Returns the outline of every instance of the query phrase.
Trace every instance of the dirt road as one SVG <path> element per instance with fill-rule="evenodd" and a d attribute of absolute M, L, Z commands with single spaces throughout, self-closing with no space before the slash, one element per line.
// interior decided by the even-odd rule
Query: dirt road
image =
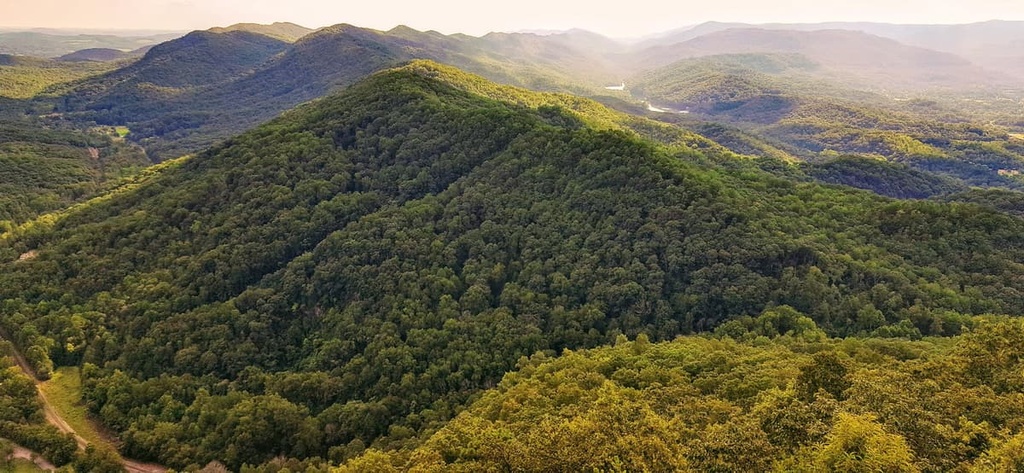
<path fill-rule="evenodd" d="M 45 459 L 34 452 L 15 444 L 13 447 L 13 452 L 10 458 L 15 459 L 19 459 L 29 461 L 33 463 L 42 470 L 47 471 L 55 471 L 56 467 Z"/>
<path fill-rule="evenodd" d="M 78 434 L 60 415 L 47 398 L 40 386 L 42 383 L 20 352 L 15 348 L 13 354 L 15 361 L 25 374 L 32 378 L 36 385 L 37 392 L 42 402 L 46 421 L 58 428 L 61 432 L 73 435 L 80 449 L 85 449 L 90 443 Z M 167 469 L 158 465 L 143 463 L 122 457 L 122 463 L 128 473 L 165 473 Z M 0 332 L 0 340 L 4 340 L 4 334 Z"/>

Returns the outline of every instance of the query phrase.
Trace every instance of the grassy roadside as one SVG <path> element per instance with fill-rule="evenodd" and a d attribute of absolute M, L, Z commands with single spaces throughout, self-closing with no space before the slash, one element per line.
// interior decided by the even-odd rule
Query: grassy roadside
<path fill-rule="evenodd" d="M 31 462 L 27 460 L 18 459 L 13 461 L 10 465 L 4 467 L 0 467 L 0 471 L 4 468 L 10 468 L 11 473 L 38 473 L 44 471 Z"/>
<path fill-rule="evenodd" d="M 109 443 L 89 418 L 86 407 L 82 403 L 82 398 L 80 369 L 76 367 L 62 367 L 56 369 L 51 379 L 39 385 L 50 404 L 71 428 L 79 435 L 91 444 L 104 445 Z"/>

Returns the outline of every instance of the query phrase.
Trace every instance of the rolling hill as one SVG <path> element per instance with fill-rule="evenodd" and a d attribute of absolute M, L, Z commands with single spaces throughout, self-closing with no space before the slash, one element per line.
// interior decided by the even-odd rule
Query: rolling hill
<path fill-rule="evenodd" d="M 1017 419 L 1006 407 L 1020 405 L 1020 359 L 1001 361 L 1000 352 L 1021 356 L 1020 345 L 1010 346 L 999 340 L 1021 341 L 1024 330 L 1019 320 L 980 320 L 975 332 L 947 340 L 829 340 L 791 308 L 781 307 L 721 330 L 716 337 L 687 337 L 654 345 L 645 337 L 617 339 L 614 347 L 568 352 L 557 358 L 538 356 L 523 362 L 464 412 L 417 448 L 385 453 L 374 449 L 344 465 L 338 472 L 377 471 L 540 471 L 555 465 L 577 471 L 601 470 L 652 471 L 944 471 L 962 469 L 990 472 L 1019 468 L 1024 437 Z M 1009 383 L 994 389 L 977 388 L 1003 378 Z M 980 371 L 973 363 L 990 363 Z"/>
<path fill-rule="evenodd" d="M 29 99 L 57 85 L 99 75 L 112 70 L 117 66 L 111 64 L 68 62 L 0 54 L 0 97 L 11 99 Z M 19 103 L 18 105 L 0 106 L 0 114 L 8 113 L 13 109 L 20 109 L 19 113 L 28 107 L 24 104 Z"/>
<path fill-rule="evenodd" d="M 87 87 L 103 88 L 124 83 L 149 84 L 158 88 L 177 89 L 210 85 L 230 79 L 251 70 L 286 49 L 286 43 L 263 35 L 241 31 L 220 34 L 196 31 L 175 40 L 158 45 L 150 49 L 139 61 L 106 76 L 93 79 L 97 84 L 88 84 Z"/>
<path fill-rule="evenodd" d="M 36 365 L 82 365 L 84 397 L 93 413 L 120 436 L 127 455 L 180 468 L 216 460 L 233 469 L 282 457 L 343 461 L 374 448 L 413 448 L 531 355 L 597 347 L 643 333 L 655 342 L 739 323 L 786 304 L 825 334 L 912 338 L 959 334 L 984 313 L 1019 313 L 1024 307 L 1019 267 L 1024 258 L 1024 220 L 972 204 L 893 200 L 849 188 L 794 181 L 766 172 L 714 146 L 703 150 L 661 144 L 607 117 L 615 114 L 587 100 L 505 87 L 433 62 L 417 61 L 373 75 L 336 94 L 303 106 L 202 153 L 162 164 L 108 195 L 7 232 L 0 240 L 0 324 Z M 15 261 L 34 250 L 35 259 Z"/>
<path fill-rule="evenodd" d="M 115 49 L 103 48 L 95 48 L 85 49 L 61 56 L 56 60 L 68 62 L 80 62 L 84 61 L 101 62 L 108 62 L 119 61 L 141 57 L 150 49 L 147 47 L 135 51 L 127 52 Z"/>
<path fill-rule="evenodd" d="M 139 62 L 104 76 L 47 92 L 63 96 L 51 104 L 76 123 L 127 126 L 133 130 L 133 137 L 157 159 L 168 159 L 201 149 L 265 121 L 290 108 L 350 84 L 372 72 L 414 59 L 428 59 L 458 67 L 499 82 L 539 90 L 564 91 L 586 96 L 617 95 L 603 88 L 627 79 L 635 99 L 646 98 L 693 111 L 723 112 L 727 120 L 766 123 L 799 106 L 803 99 L 845 99 L 903 113 L 913 110 L 892 101 L 920 98 L 916 103 L 938 100 L 938 109 L 923 111 L 930 117 L 952 122 L 973 121 L 1010 125 L 1014 115 L 1002 97 L 988 96 L 980 88 L 1010 80 L 951 54 L 910 46 L 859 31 L 843 30 L 795 31 L 776 29 L 736 28 L 731 24 L 710 24 L 633 47 L 584 31 L 574 30 L 550 35 L 492 33 L 479 38 L 398 27 L 386 32 L 341 24 L 313 32 L 292 24 L 255 25 L 243 24 L 188 35 L 157 47 Z"/>

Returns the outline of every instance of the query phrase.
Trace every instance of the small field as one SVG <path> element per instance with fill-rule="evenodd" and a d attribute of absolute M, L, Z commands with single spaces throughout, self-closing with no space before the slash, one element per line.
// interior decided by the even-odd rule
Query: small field
<path fill-rule="evenodd" d="M 101 444 L 108 443 L 93 423 L 89 420 L 87 409 L 81 402 L 81 380 L 79 367 L 63 367 L 57 369 L 50 380 L 39 385 L 50 404 L 60 417 L 79 435 L 90 443 Z"/>

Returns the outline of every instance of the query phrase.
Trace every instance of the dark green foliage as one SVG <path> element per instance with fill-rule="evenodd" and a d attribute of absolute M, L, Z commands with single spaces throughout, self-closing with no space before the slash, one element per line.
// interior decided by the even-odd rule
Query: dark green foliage
<path fill-rule="evenodd" d="M 257 66 L 286 48 L 285 42 L 259 34 L 237 31 L 220 34 L 202 31 L 196 31 L 178 39 L 155 46 L 139 61 L 100 80 L 120 81 L 131 80 L 159 87 L 182 88 L 213 84 L 232 78 Z"/>
<path fill-rule="evenodd" d="M 1024 217 L 1024 193 L 1017 191 L 1013 191 L 1001 189 L 973 189 L 966 191 L 946 196 L 942 200 L 953 202 L 964 202 L 977 204 L 1012 214 L 1018 216 Z"/>
<path fill-rule="evenodd" d="M 814 355 L 809 363 L 801 367 L 794 386 L 798 396 L 806 402 L 813 402 L 818 392 L 822 391 L 835 399 L 840 400 L 844 399 L 846 389 L 850 388 L 850 382 L 847 378 L 847 368 L 839 357 L 834 353 L 819 353 Z"/>
<path fill-rule="evenodd" d="M 903 199 L 910 198 L 921 199 L 965 190 L 964 186 L 957 183 L 951 179 L 912 169 L 902 164 L 888 162 L 876 159 L 848 156 L 821 163 L 815 163 L 804 166 L 804 172 L 822 182 L 845 185 L 870 190 L 881 195 Z"/>
<path fill-rule="evenodd" d="M 108 448 L 90 445 L 85 448 L 83 453 L 77 458 L 73 464 L 75 471 L 80 471 L 92 473 L 120 473 L 125 471 L 124 465 L 116 452 Z"/>
<path fill-rule="evenodd" d="M 105 62 L 122 61 L 143 56 L 144 52 L 125 52 L 117 49 L 101 48 L 88 48 L 64 55 L 58 58 L 59 61 L 68 62 Z"/>

